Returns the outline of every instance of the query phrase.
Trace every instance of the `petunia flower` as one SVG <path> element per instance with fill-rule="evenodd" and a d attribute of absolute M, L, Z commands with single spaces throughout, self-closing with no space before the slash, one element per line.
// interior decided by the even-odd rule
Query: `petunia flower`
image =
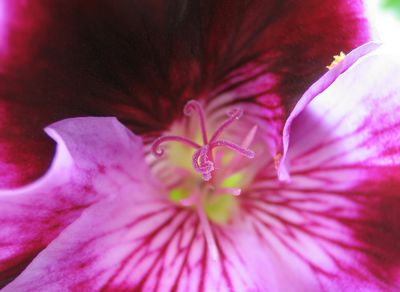
<path fill-rule="evenodd" d="M 104 113 L 107 100 L 113 113 L 134 130 L 134 134 L 113 118 L 80 118 L 64 120 L 47 127 L 46 132 L 58 143 L 52 166 L 43 177 L 29 185 L 0 193 L 0 243 L 2 248 L 0 267 L 3 280 L 15 277 L 4 291 L 181 290 L 288 291 L 397 289 L 397 249 L 396 190 L 398 186 L 397 128 L 399 60 L 372 44 L 361 47 L 349 54 L 304 93 L 302 98 L 296 103 L 297 93 L 328 64 L 310 58 L 321 58 L 319 48 L 301 47 L 307 36 L 319 36 L 322 45 L 338 42 L 344 47 L 362 40 L 366 35 L 345 31 L 333 38 L 320 33 L 330 27 L 328 19 L 340 25 L 339 15 L 354 15 L 360 4 L 337 6 L 326 14 L 322 3 L 308 1 L 306 9 L 290 2 L 274 6 L 268 2 L 250 2 L 242 7 L 222 2 L 172 6 L 167 9 L 177 20 L 167 31 L 175 30 L 176 35 L 161 33 L 155 28 L 164 27 L 162 8 L 155 4 L 152 19 L 143 3 L 135 7 L 139 17 L 128 26 L 129 36 L 135 35 L 138 24 L 146 32 L 137 39 L 124 38 L 128 43 L 114 54 L 108 55 L 117 45 L 111 42 L 96 51 L 94 46 L 85 49 L 99 55 L 86 63 L 87 52 L 79 52 L 76 66 L 69 67 L 68 51 L 65 59 L 38 66 L 46 73 L 62 63 L 60 74 L 66 78 L 49 82 L 57 92 L 68 95 L 69 91 L 85 92 L 87 86 L 94 85 L 91 98 L 83 99 L 79 93 L 64 101 L 72 106 L 59 105 L 69 116 L 91 108 L 98 114 Z M 10 175 L 3 184 L 17 185 L 30 178 L 39 168 L 35 163 L 27 176 L 15 153 L 4 167 Z M 4 50 L 6 76 L 30 60 L 7 61 L 15 52 L 8 46 Z M 304 12 L 326 22 L 308 31 Z M 10 109 L 4 119 L 9 124 L 13 107 L 7 95 L 18 90 L 10 84 L 3 103 Z M 57 82 L 75 80 L 77 73 L 85 89 L 70 87 Z M 80 5 L 73 15 L 87 16 L 92 5 Z M 290 48 L 297 48 L 301 59 L 293 63 L 292 55 L 284 62 Z M 109 99 L 94 98 L 100 89 L 110 93 L 109 86 L 115 90 Z M 57 57 L 57 45 L 68 44 L 61 35 L 48 55 Z M 20 104 L 29 104 L 29 94 L 22 90 Z M 53 118 L 63 114 L 54 104 L 42 111 L 55 110 Z M 362 19 L 349 17 L 350 23 L 361 29 Z M 104 19 L 111 28 L 109 9 L 104 5 Z M 127 68 L 118 52 L 132 61 L 132 68 Z M 71 9 L 59 15 L 61 23 L 70 17 Z M 49 21 L 43 7 L 39 7 L 37 13 Z M 90 70 L 106 64 L 105 73 Z M 199 16 L 200 31 L 193 21 L 193 14 Z M 123 103 L 129 94 L 134 108 Z M 3 145 L 17 145 L 12 136 Z M 266 42 L 267 36 L 278 41 L 271 46 Z M 293 22 L 305 25 L 293 32 Z M 295 70 L 299 70 L 300 81 L 293 80 Z M 28 83 L 41 78 L 32 73 Z M 23 53 L 28 44 L 19 39 Z M 134 57 L 126 53 L 126 48 L 134 49 Z M 47 87 L 37 82 L 41 92 Z M 47 149 L 35 138 L 42 151 Z M 39 105 L 44 102 L 33 94 Z M 144 137 L 144 145 L 135 133 Z M 96 32 L 97 25 L 88 26 Z M 15 150 L 9 146 L 7 154 Z M 272 12 L 267 19 L 265 11 Z"/>

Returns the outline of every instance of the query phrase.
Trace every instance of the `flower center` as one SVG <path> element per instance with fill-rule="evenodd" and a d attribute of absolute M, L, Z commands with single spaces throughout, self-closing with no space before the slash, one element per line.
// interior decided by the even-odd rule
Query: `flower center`
<path fill-rule="evenodd" d="M 200 122 L 203 145 L 201 145 L 187 138 L 180 136 L 167 135 L 157 138 L 152 145 L 152 151 L 154 155 L 160 157 L 164 154 L 164 150 L 159 146 L 163 143 L 170 141 L 180 142 L 196 150 L 192 156 L 192 165 L 194 170 L 202 175 L 203 181 L 210 181 L 212 177 L 212 174 L 215 170 L 215 162 L 213 158 L 213 150 L 218 147 L 223 147 L 234 151 L 239 154 L 248 158 L 254 158 L 255 153 L 251 150 L 247 149 L 232 142 L 218 139 L 227 127 L 242 116 L 243 112 L 241 109 L 235 109 L 227 113 L 229 117 L 214 133 L 210 140 L 208 139 L 205 122 L 204 112 L 200 104 L 196 101 L 192 100 L 187 103 L 184 109 L 185 115 L 191 115 L 195 110 L 198 114 Z"/>
<path fill-rule="evenodd" d="M 189 116 L 196 112 L 198 120 L 197 132 L 201 133 L 196 138 L 190 138 L 193 134 L 185 135 L 164 135 L 158 138 L 153 142 L 151 150 L 156 157 L 162 157 L 165 151 L 161 145 L 167 142 L 174 142 L 174 147 L 169 148 L 176 166 L 174 172 L 178 178 L 174 183 L 169 185 L 169 194 L 171 201 L 182 206 L 196 209 L 212 258 L 217 259 L 216 245 L 209 220 L 219 224 L 227 223 L 237 207 L 237 197 L 241 194 L 242 188 L 248 182 L 244 173 L 246 164 L 242 162 L 243 158 L 248 159 L 254 158 L 255 153 L 248 148 L 253 141 L 257 130 L 256 125 L 243 137 L 243 141 L 239 144 L 220 138 L 229 127 L 243 115 L 243 110 L 239 107 L 227 112 L 228 118 L 220 124 L 210 138 L 207 133 L 205 115 L 203 108 L 199 102 L 192 100 L 184 106 L 184 115 Z"/>

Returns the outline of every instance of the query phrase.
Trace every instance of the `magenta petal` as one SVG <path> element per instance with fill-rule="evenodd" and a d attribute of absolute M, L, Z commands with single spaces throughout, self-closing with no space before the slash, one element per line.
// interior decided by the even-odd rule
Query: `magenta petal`
<path fill-rule="evenodd" d="M 123 171 L 122 162 L 130 162 L 143 173 L 145 166 L 141 166 L 141 140 L 133 135 L 114 118 L 78 118 L 58 122 L 46 128 L 46 132 L 57 142 L 57 150 L 52 166 L 45 175 L 37 181 L 27 186 L 16 189 L 0 191 L 0 281 L 14 276 L 18 273 L 67 226 L 77 219 L 85 209 L 103 198 L 118 194 L 107 192 L 106 186 L 116 182 L 113 173 Z M 130 176 L 134 180 L 134 172 Z"/>
<path fill-rule="evenodd" d="M 400 245 L 396 244 L 400 241 L 400 227 L 398 219 L 400 180 L 400 63 L 398 53 L 389 52 L 388 47 L 383 46 L 362 58 L 339 76 L 324 90 L 317 95 L 293 121 L 287 158 L 287 163 L 291 178 L 290 183 L 282 183 L 278 192 L 283 195 L 279 199 L 284 208 L 305 220 L 300 227 L 317 242 L 322 242 L 325 247 L 322 254 L 329 255 L 331 267 L 323 270 L 320 274 L 328 272 L 327 277 L 322 277 L 325 285 L 338 285 L 340 281 L 352 289 L 363 287 L 357 280 L 363 279 L 365 285 L 387 290 L 399 288 Z M 319 259 L 313 253 L 309 253 L 309 259 Z M 284 214 L 283 208 L 279 208 L 280 214 Z M 295 252 L 300 252 L 301 248 L 297 247 Z M 289 220 L 289 228 L 294 221 Z M 307 254 L 302 250 L 301 255 Z"/>
<path fill-rule="evenodd" d="M 290 134 L 293 121 L 301 114 L 311 101 L 329 87 L 339 76 L 345 72 L 356 62 L 361 58 L 377 49 L 381 44 L 371 42 L 357 48 L 348 54 L 345 59 L 331 70 L 327 72 L 305 92 L 292 111 L 286 121 L 283 131 L 282 156 L 279 162 L 278 175 L 281 180 L 289 180 L 289 174 L 286 168 L 286 157 L 290 141 Z"/>
<path fill-rule="evenodd" d="M 7 47 L 6 45 L 7 29 L 6 31 L 7 25 L 7 21 L 8 15 L 7 6 L 5 2 L 4 1 L 0 1 L 0 55 L 3 54 Z"/>
<path fill-rule="evenodd" d="M 262 291 L 264 287 L 255 274 L 250 273 L 252 266 L 246 259 L 247 250 L 240 249 L 236 243 L 247 236 L 240 237 L 236 232 L 213 226 L 219 251 L 219 261 L 212 260 L 197 215 L 191 208 L 180 208 L 166 201 L 160 196 L 161 190 L 153 189 L 149 184 L 130 181 L 124 189 L 119 189 L 119 195 L 110 200 L 104 200 L 88 209 L 40 254 L 35 259 L 19 277 L 6 287 L 3 291 L 22 291 L 26 290 L 55 291 L 62 289 L 70 291 L 237 291 Z"/>
<path fill-rule="evenodd" d="M 399 69 L 400 65 L 399 58 L 391 52 L 389 46 L 383 46 L 365 56 L 337 78 L 333 83 L 313 99 L 298 116 L 294 117 L 292 128 L 288 127 L 291 132 L 288 157 L 289 171 L 307 161 L 308 167 L 315 166 L 321 167 L 332 166 L 351 166 L 359 168 L 357 177 L 361 178 L 365 175 L 372 179 L 369 170 L 378 167 L 393 167 L 399 164 L 399 118 L 398 111 L 400 103 Z"/>

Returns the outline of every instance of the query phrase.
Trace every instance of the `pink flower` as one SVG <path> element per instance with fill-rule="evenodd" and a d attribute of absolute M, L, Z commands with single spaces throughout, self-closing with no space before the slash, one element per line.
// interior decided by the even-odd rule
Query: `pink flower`
<path fill-rule="evenodd" d="M 122 6 L 124 1 L 85 4 L 67 0 L 57 8 L 50 2 L 40 7 L 32 3 L 6 2 L 9 43 L 3 47 L 2 116 L 7 135 L 1 138 L 5 186 L 19 186 L 0 192 L 0 277 L 7 285 L 3 291 L 92 291 L 175 290 L 236 291 L 395 290 L 398 284 L 399 236 L 397 219 L 399 179 L 398 166 L 399 59 L 375 44 L 360 46 L 325 74 L 298 98 L 334 54 L 366 39 L 357 3 L 334 6 L 316 1 L 273 3 L 268 1 L 240 2 L 187 2 L 183 5 L 152 3 Z M 114 118 L 97 117 L 65 119 L 46 128 L 47 133 L 57 144 L 54 160 L 45 175 L 28 185 L 20 186 L 35 177 L 45 168 L 50 145 L 35 133 L 42 123 L 58 118 L 91 113 L 116 115 L 131 131 Z M 35 13 L 35 19 L 17 18 L 28 11 Z M 313 38 L 318 38 L 318 44 L 309 45 Z M 12 33 L 24 31 L 29 37 Z"/>

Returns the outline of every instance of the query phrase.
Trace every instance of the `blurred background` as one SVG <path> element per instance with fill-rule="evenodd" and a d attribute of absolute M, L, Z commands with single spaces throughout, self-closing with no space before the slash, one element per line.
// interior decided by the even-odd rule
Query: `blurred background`
<path fill-rule="evenodd" d="M 400 0 L 364 0 L 366 4 L 367 10 L 368 15 L 375 26 L 377 31 L 375 37 L 381 39 L 382 41 L 394 43 L 400 46 Z"/>

